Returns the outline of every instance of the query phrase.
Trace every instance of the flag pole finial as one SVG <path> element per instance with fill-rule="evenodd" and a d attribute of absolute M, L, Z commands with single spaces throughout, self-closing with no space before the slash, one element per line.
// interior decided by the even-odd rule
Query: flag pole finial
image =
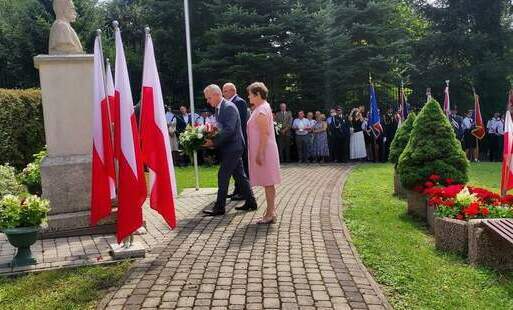
<path fill-rule="evenodd" d="M 116 20 L 115 19 L 112 23 L 112 26 L 115 28 L 113 29 L 118 29 L 119 27 L 119 22 Z"/>
<path fill-rule="evenodd" d="M 96 31 L 96 35 L 99 36 L 101 36 L 102 32 L 102 30 L 101 29 L 97 29 Z"/>
<path fill-rule="evenodd" d="M 445 80 L 446 85 L 449 86 L 450 80 Z"/>
<path fill-rule="evenodd" d="M 147 26 L 144 28 L 146 35 L 149 35 L 151 31 L 151 28 L 148 26 Z"/>
<path fill-rule="evenodd" d="M 369 74 L 369 83 L 372 84 L 372 76 L 370 71 Z"/>

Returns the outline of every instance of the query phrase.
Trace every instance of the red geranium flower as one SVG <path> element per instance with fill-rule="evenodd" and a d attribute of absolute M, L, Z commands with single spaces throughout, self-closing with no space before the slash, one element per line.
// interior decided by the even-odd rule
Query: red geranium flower
<path fill-rule="evenodd" d="M 433 174 L 429 177 L 429 181 L 430 180 L 434 182 L 436 182 L 440 180 L 441 178 L 439 175 Z"/>
<path fill-rule="evenodd" d="M 437 196 L 441 197 L 443 193 L 443 188 L 439 187 L 431 187 L 433 188 L 429 188 L 424 191 L 424 194 L 429 195 L 427 196 L 433 197 Z"/>
<path fill-rule="evenodd" d="M 481 214 L 484 216 L 488 216 L 489 212 L 489 209 L 485 207 L 481 208 Z"/>
<path fill-rule="evenodd" d="M 509 206 L 513 205 L 513 195 L 507 195 L 503 197 L 500 200 L 500 201 L 502 204 L 511 205 Z"/>
<path fill-rule="evenodd" d="M 443 204 L 448 207 L 454 207 L 455 203 L 455 201 L 453 200 L 445 200 Z"/>
<path fill-rule="evenodd" d="M 456 219 L 460 220 L 464 220 L 464 216 L 460 213 L 456 215 Z"/>
<path fill-rule="evenodd" d="M 446 178 L 445 181 L 446 184 L 449 185 L 453 184 L 454 182 L 455 181 L 451 178 Z"/>
<path fill-rule="evenodd" d="M 431 199 L 430 197 L 428 204 L 432 206 L 437 206 L 443 204 L 443 200 L 439 197 L 432 197 Z"/>
<path fill-rule="evenodd" d="M 463 189 L 463 185 L 459 184 L 455 185 L 452 185 L 445 188 L 444 189 L 443 193 L 444 197 L 449 198 L 453 198 Z"/>
<path fill-rule="evenodd" d="M 423 190 L 423 187 L 420 185 L 419 185 L 415 187 L 414 188 L 413 190 L 417 192 L 421 192 L 422 194 Z"/>
<path fill-rule="evenodd" d="M 434 183 L 430 181 L 428 181 L 424 183 L 424 186 L 428 188 L 432 188 L 434 185 Z"/>
<path fill-rule="evenodd" d="M 477 195 L 478 198 L 483 202 L 489 204 L 487 203 L 492 203 L 496 200 L 500 200 L 500 196 L 497 194 L 489 191 L 483 188 L 469 187 L 470 192 Z"/>
<path fill-rule="evenodd" d="M 470 216 L 475 216 L 479 214 L 479 203 L 475 202 L 472 202 L 468 207 L 464 209 L 464 211 L 465 215 Z"/>

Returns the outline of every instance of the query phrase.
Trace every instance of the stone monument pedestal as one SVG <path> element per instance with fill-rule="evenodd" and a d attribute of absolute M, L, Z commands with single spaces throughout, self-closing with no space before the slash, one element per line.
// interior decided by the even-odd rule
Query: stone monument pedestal
<path fill-rule="evenodd" d="M 43 197 L 49 200 L 51 209 L 48 220 L 48 227 L 42 231 L 41 238 L 49 238 L 93 234 L 111 233 L 115 232 L 115 226 L 116 212 L 95 227 L 90 227 L 89 221 L 91 189 L 92 120 L 93 86 L 93 55 L 39 55 L 34 58 L 35 68 L 39 68 L 44 118 L 45 132 L 48 155 L 43 161 L 41 167 L 41 173 Z"/>

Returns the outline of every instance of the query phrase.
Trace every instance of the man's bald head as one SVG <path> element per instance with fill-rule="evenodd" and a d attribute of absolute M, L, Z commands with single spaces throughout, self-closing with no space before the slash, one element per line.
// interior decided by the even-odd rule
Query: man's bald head
<path fill-rule="evenodd" d="M 223 97 L 227 100 L 231 99 L 233 97 L 237 94 L 237 90 L 235 85 L 234 84 L 229 82 L 230 83 L 225 83 L 222 90 L 223 92 Z"/>

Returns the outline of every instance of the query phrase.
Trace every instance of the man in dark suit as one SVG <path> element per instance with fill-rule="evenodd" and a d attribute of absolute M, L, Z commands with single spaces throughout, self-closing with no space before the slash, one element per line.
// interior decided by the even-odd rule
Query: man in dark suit
<path fill-rule="evenodd" d="M 225 207 L 230 177 L 233 175 L 234 178 L 239 185 L 240 193 L 246 202 L 243 206 L 235 209 L 248 211 L 257 209 L 256 201 L 245 173 L 243 167 L 242 155 L 246 147 L 244 138 L 242 133 L 240 116 L 236 106 L 222 97 L 222 92 L 218 85 L 213 84 L 204 89 L 204 95 L 209 105 L 215 109 L 216 113 L 217 125 L 220 131 L 218 135 L 212 140 L 207 140 L 203 147 L 211 148 L 214 147 L 218 149 L 221 161 L 218 176 L 218 192 L 216 202 L 212 210 L 205 210 L 204 213 L 211 216 L 223 215 L 225 212 Z"/>
<path fill-rule="evenodd" d="M 246 129 L 248 116 L 247 108 L 247 104 L 245 100 L 239 96 L 238 97 L 236 86 L 232 83 L 225 83 L 222 89 L 225 100 L 229 101 L 235 104 L 238 110 L 241 122 L 241 127 L 243 136 L 246 143 L 247 141 L 247 133 Z M 240 185 L 235 179 L 235 188 L 233 194 L 230 196 L 232 200 L 236 201 L 239 200 L 245 200 L 241 194 L 240 189 Z M 247 176 L 249 175 L 248 160 L 247 147 L 245 147 L 242 157 L 244 170 Z"/>

